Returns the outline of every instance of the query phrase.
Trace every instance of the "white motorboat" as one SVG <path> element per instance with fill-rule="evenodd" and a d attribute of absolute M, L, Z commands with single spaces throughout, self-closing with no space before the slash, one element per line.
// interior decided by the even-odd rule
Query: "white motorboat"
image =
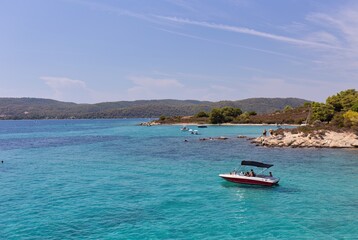
<path fill-rule="evenodd" d="M 243 184 L 259 185 L 268 186 L 272 186 L 278 184 L 280 178 L 274 177 L 270 171 L 269 175 L 265 175 L 264 172 L 269 168 L 273 166 L 272 164 L 268 164 L 254 161 L 243 161 L 242 160 L 240 169 L 229 173 L 221 174 L 219 176 L 228 181 L 231 182 Z M 248 172 L 246 168 L 247 166 L 254 167 L 258 168 L 262 170 L 256 174 L 252 169 Z"/>

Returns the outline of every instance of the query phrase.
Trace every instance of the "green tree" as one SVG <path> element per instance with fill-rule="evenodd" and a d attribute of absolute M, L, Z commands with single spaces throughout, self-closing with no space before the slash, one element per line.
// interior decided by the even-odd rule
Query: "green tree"
<path fill-rule="evenodd" d="M 214 124 L 219 124 L 224 122 L 225 118 L 223 114 L 221 109 L 219 108 L 215 108 L 213 109 L 212 110 L 210 116 L 210 122 Z"/>
<path fill-rule="evenodd" d="M 201 111 L 195 115 L 195 117 L 200 118 L 205 117 L 209 117 L 209 114 L 203 111 Z"/>
<path fill-rule="evenodd" d="M 358 112 L 358 102 L 354 103 L 354 104 L 351 109 L 353 111 Z"/>
<path fill-rule="evenodd" d="M 314 102 L 313 104 L 312 102 L 312 115 L 311 119 L 314 120 L 318 120 L 324 122 L 328 122 L 333 118 L 334 114 L 334 108 L 332 105 L 328 104 Z"/>
<path fill-rule="evenodd" d="M 248 123 L 250 120 L 250 116 L 249 112 L 244 112 L 244 113 L 237 117 L 237 122 L 242 123 Z"/>
<path fill-rule="evenodd" d="M 242 114 L 242 112 L 240 108 L 226 107 L 222 107 L 224 108 L 221 108 L 222 113 L 224 117 L 224 122 L 232 122 L 234 119 L 235 118 L 241 114 Z"/>
<path fill-rule="evenodd" d="M 311 107 L 311 104 L 313 103 L 309 102 L 305 102 L 303 105 L 303 107 Z"/>
<path fill-rule="evenodd" d="M 333 106 L 336 113 L 337 112 L 344 111 L 345 112 L 351 109 L 354 104 L 358 103 L 358 92 L 354 89 L 347 89 L 349 90 L 341 91 L 341 92 L 327 98 L 326 103 L 327 104 L 329 104 Z"/>

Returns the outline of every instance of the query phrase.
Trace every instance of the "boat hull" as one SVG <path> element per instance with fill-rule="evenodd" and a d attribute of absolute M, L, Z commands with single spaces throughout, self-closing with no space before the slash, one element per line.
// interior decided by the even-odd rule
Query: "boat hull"
<path fill-rule="evenodd" d="M 226 180 L 230 182 L 242 184 L 256 185 L 267 186 L 273 186 L 278 184 L 279 180 L 280 179 L 272 178 L 265 178 L 247 177 L 235 175 L 225 174 L 220 174 L 219 176 Z"/>

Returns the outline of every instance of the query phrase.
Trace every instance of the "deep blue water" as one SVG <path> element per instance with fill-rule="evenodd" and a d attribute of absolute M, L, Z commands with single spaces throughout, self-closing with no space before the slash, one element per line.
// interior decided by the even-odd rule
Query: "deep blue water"
<path fill-rule="evenodd" d="M 180 126 L 164 126 L 142 127 L 135 125 L 144 119 L 126 120 L 0 121 L 0 160 L 4 161 L 0 166 L 0 239 L 244 239 L 352 239 L 358 237 L 358 149 L 300 149 L 255 147 L 248 140 L 236 138 L 237 135 L 259 136 L 265 126 L 210 126 L 206 129 L 199 129 L 201 135 L 195 136 L 179 130 Z M 233 170 L 244 159 L 256 160 L 274 164 L 273 174 L 282 178 L 278 187 L 253 187 L 231 184 L 219 178 L 218 174 Z M 198 141 L 201 137 L 229 136 L 227 141 Z"/>

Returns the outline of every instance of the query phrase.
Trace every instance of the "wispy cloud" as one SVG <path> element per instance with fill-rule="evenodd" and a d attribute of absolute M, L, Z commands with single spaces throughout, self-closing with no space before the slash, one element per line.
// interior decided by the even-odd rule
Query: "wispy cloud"
<path fill-rule="evenodd" d="M 53 91 L 53 95 L 50 97 L 59 100 L 64 100 L 68 101 L 81 102 L 96 101 L 97 92 L 87 87 L 86 83 L 84 81 L 73 79 L 66 77 L 43 76 L 39 78 Z"/>
<path fill-rule="evenodd" d="M 317 61 L 318 65 L 326 69 L 334 69 L 340 71 L 341 75 L 354 78 L 358 77 L 358 24 L 358 4 L 354 5 L 350 5 L 341 8 L 333 14 L 318 12 L 309 14 L 306 19 L 308 22 L 312 23 L 321 28 L 320 32 L 314 32 L 307 36 L 312 37 L 328 43 L 345 46 L 345 49 L 340 51 L 324 51 L 321 58 Z"/>
<path fill-rule="evenodd" d="M 298 58 L 300 57 L 290 55 L 275 51 L 268 50 L 260 48 L 257 48 L 239 44 L 234 44 L 225 42 L 197 36 L 190 34 L 180 32 L 176 31 L 172 31 L 167 29 L 161 28 L 156 28 L 159 30 L 163 31 L 180 36 L 199 40 L 213 43 L 218 44 L 245 49 L 246 49 L 267 54 L 269 54 L 284 57 L 296 60 L 302 60 L 306 61 L 306 59 Z"/>
<path fill-rule="evenodd" d="M 39 78 L 44 81 L 48 86 L 57 91 L 57 90 L 67 88 L 86 88 L 86 86 L 85 82 L 80 80 L 76 80 L 64 77 L 58 77 L 44 76 Z"/>
<path fill-rule="evenodd" d="M 111 5 L 91 1 L 79 0 L 66 0 L 68 1 L 85 6 L 92 9 L 109 13 L 115 14 L 119 16 L 125 16 L 140 19 L 145 21 L 157 23 L 158 21 L 159 20 L 147 14 L 135 12 L 123 8 L 117 7 L 115 7 Z"/>
<path fill-rule="evenodd" d="M 323 43 L 308 41 L 300 39 L 288 37 L 260 31 L 253 29 L 242 27 L 228 25 L 197 21 L 175 17 L 171 17 L 157 16 L 158 18 L 167 20 L 173 22 L 184 24 L 193 25 L 208 28 L 219 30 L 232 32 L 250 35 L 259 37 L 278 41 L 296 45 L 316 47 L 324 48 L 339 49 L 343 49 L 338 46 L 334 46 Z"/>
<path fill-rule="evenodd" d="M 189 11 L 193 12 L 197 11 L 192 7 L 192 5 L 187 2 L 188 1 L 182 0 L 165 0 L 168 2 L 174 5 Z"/>

